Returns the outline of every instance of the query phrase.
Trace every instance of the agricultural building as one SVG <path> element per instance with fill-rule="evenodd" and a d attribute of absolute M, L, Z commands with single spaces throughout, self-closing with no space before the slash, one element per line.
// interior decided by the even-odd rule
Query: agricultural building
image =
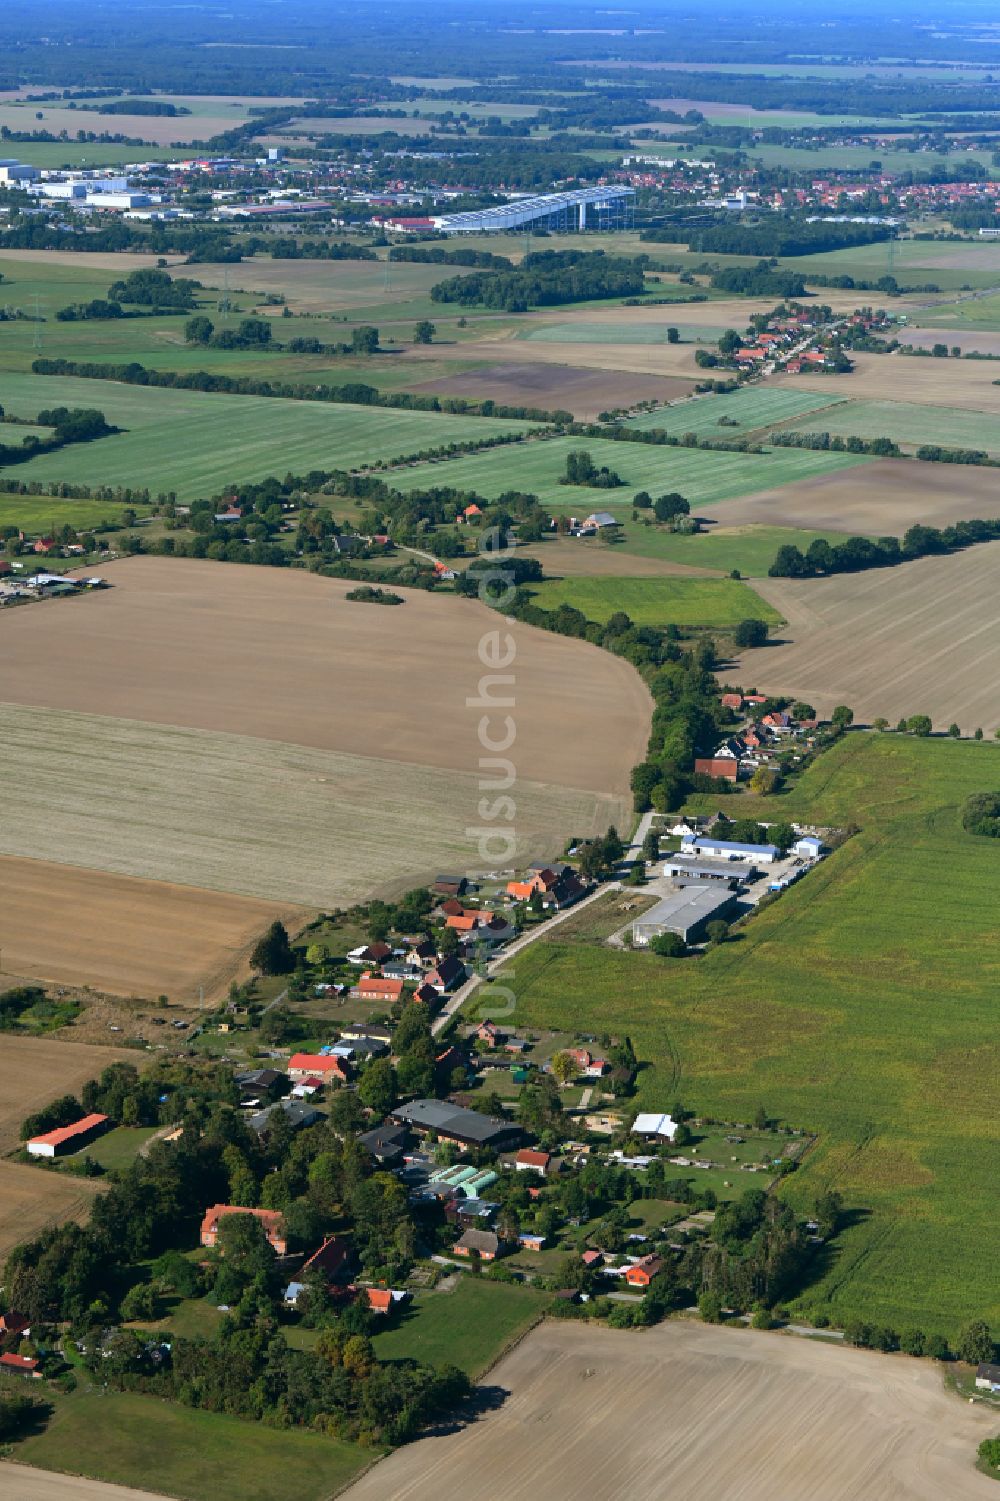
<path fill-rule="evenodd" d="M 94 1113 L 85 1116 L 73 1124 L 57 1128 L 32 1138 L 26 1143 L 29 1155 L 46 1158 L 52 1158 L 65 1152 L 72 1152 L 81 1148 L 104 1130 L 109 1123 L 108 1116 Z"/>
<path fill-rule="evenodd" d="M 780 852 L 776 846 L 751 844 L 718 840 L 705 836 L 683 836 L 681 849 L 683 853 L 731 861 L 740 860 L 760 864 L 773 863 L 779 856 Z"/>
<path fill-rule="evenodd" d="M 667 932 L 675 933 L 686 943 L 697 943 L 705 937 L 708 923 L 714 920 L 725 919 L 731 914 L 737 899 L 730 891 L 719 889 L 719 883 L 712 882 L 684 887 L 663 899 L 633 924 L 632 933 L 634 942 L 639 946 L 646 947 L 653 938 Z"/>

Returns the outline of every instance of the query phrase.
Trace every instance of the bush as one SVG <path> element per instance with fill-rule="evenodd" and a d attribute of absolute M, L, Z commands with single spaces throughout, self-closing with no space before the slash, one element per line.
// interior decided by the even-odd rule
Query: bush
<path fill-rule="evenodd" d="M 723 1323 L 723 1309 L 722 1300 L 718 1292 L 706 1291 L 701 1294 L 698 1300 L 698 1308 L 701 1319 L 706 1322 L 715 1323 Z"/>
<path fill-rule="evenodd" d="M 768 638 L 768 630 L 766 625 L 763 621 L 756 619 L 745 619 L 736 626 L 734 633 L 734 643 L 742 649 L 764 647 Z"/>
<path fill-rule="evenodd" d="M 687 951 L 685 942 L 678 934 L 670 932 L 656 935 L 650 940 L 649 947 L 651 951 L 660 957 L 673 958 L 683 957 Z"/>

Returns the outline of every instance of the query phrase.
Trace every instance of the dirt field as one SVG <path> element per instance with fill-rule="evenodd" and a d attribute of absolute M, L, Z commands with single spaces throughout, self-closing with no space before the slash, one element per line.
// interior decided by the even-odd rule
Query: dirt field
<path fill-rule="evenodd" d="M 882 716 L 892 723 L 914 714 L 930 714 L 937 730 L 956 722 L 966 734 L 981 726 L 989 736 L 1000 723 L 1000 543 L 991 541 L 950 557 L 926 558 L 894 568 L 813 580 L 758 580 L 755 585 L 789 622 L 780 634 L 783 644 L 743 654 L 740 681 L 809 701 L 823 714 L 839 703 L 849 704 L 860 721 Z"/>
<path fill-rule="evenodd" d="M 308 911 L 259 900 L 37 860 L 0 856 L 0 944 L 5 976 L 17 975 L 58 985 L 88 986 L 115 994 L 153 997 L 165 993 L 173 1001 L 195 1002 L 202 984 L 207 999 L 215 999 L 239 973 L 248 949 L 270 922 L 279 917 L 294 929 L 308 919 Z"/>
<path fill-rule="evenodd" d="M 973 1469 L 976 1444 L 996 1430 L 995 1416 L 945 1394 L 939 1368 L 928 1362 L 826 1346 L 793 1337 L 670 1322 L 640 1335 L 547 1322 L 529 1336 L 486 1377 L 485 1388 L 498 1407 L 457 1433 L 424 1439 L 393 1454 L 362 1478 L 347 1494 L 356 1501 L 495 1501 L 500 1473 L 503 1493 L 513 1501 L 664 1501 L 804 1501 L 989 1501 L 996 1484 Z"/>
<path fill-rule="evenodd" d="M 852 356 L 856 367 L 852 374 L 831 380 L 830 384 L 836 395 L 856 399 L 884 399 L 890 394 L 894 399 L 916 403 L 976 409 L 1000 415 L 1000 386 L 994 385 L 998 372 L 993 362 L 927 358 L 857 353 Z M 816 391 L 817 376 L 789 376 L 781 382 L 794 389 Z M 976 347 L 971 331 L 960 343 L 969 348 Z"/>
<path fill-rule="evenodd" d="M 998 509 L 998 483 L 995 469 L 905 461 L 877 460 L 869 464 L 820 476 L 741 498 L 719 502 L 711 507 L 711 519 L 723 525 L 763 524 L 871 535 L 901 534 L 914 523 L 944 526 L 961 519 L 994 517 Z"/>
<path fill-rule="evenodd" d="M 161 1495 L 78 1477 L 58 1474 L 0 1461 L 0 1491 L 8 1501 L 162 1501 Z"/>
<path fill-rule="evenodd" d="M 50 945 L 60 909 L 75 908 L 74 878 L 40 868 L 36 890 L 11 894 L 24 905 L 3 952 L 9 966 L 155 993 L 224 980 L 272 903 L 325 910 L 433 878 L 435 871 L 553 857 L 569 835 L 585 836 L 624 822 L 630 809 L 629 771 L 644 749 L 651 705 L 646 688 L 629 664 L 585 644 L 502 621 L 479 603 L 412 592 L 400 609 L 378 609 L 344 601 L 350 585 L 309 574 L 142 558 L 113 563 L 105 570 L 113 588 L 73 601 L 52 601 L 7 613 L 0 704 L 7 787 L 0 854 L 173 885 L 96 884 L 79 905 L 82 916 L 104 913 L 108 940 L 91 940 L 87 921 L 72 916 L 63 950 Z M 481 764 L 480 722 L 498 694 L 514 702 L 493 707 L 486 728 L 496 738 L 510 709 L 515 726 L 513 848 L 480 847 L 481 803 L 497 768 Z M 478 648 L 501 625 L 514 641 L 513 683 L 486 681 L 487 705 L 478 702 L 486 670 Z M 176 887 L 243 894 L 257 904 L 205 904 L 206 924 L 172 951 L 171 940 L 202 898 Z"/>
<path fill-rule="evenodd" d="M 74 1044 L 68 1040 L 71 1034 L 67 1032 L 60 1038 L 35 1038 L 4 1033 L 1 1046 L 3 1063 L 3 1088 L 0 1092 L 0 1152 L 8 1152 L 17 1146 L 20 1123 L 40 1103 L 39 1080 L 44 1079 L 43 1100 L 47 1101 L 67 1093 L 74 1093 L 87 1081 L 113 1062 L 141 1060 L 142 1054 L 129 1049 Z"/>
<path fill-rule="evenodd" d="M 306 573 L 188 560 L 141 557 L 112 563 L 101 570 L 113 587 L 75 601 L 50 601 L 6 613 L 4 621 L 5 653 L 0 666 L 0 703 L 30 705 L 257 737 L 306 747 L 466 772 L 478 769 L 478 710 L 465 706 L 484 671 L 477 649 L 481 636 L 498 628 L 499 616 L 478 603 L 410 590 L 402 608 L 381 608 L 344 601 L 353 584 Z M 646 741 L 651 700 L 633 668 L 595 647 L 516 624 L 507 627 L 516 646 L 517 771 L 528 780 L 616 794 L 627 787 L 630 769 Z M 595 705 L 610 728 L 606 737 L 595 733 Z"/>
<path fill-rule="evenodd" d="M 0 106 L 0 125 L 15 131 L 45 129 L 56 135 L 66 129 L 72 141 L 79 130 L 101 133 L 120 133 L 153 145 L 164 146 L 207 139 L 246 122 L 245 110 L 221 110 L 216 114 L 193 114 L 173 117 L 136 114 L 101 114 L 98 110 L 76 109 L 44 103 L 37 106 L 44 116 L 37 121 L 34 108 L 14 105 Z M 122 147 L 123 158 L 135 159 L 136 147 Z M 30 156 L 30 148 L 24 154 Z"/>
<path fill-rule="evenodd" d="M 414 391 L 446 395 L 460 395 L 469 398 L 489 397 L 502 404 L 527 404 L 549 409 L 560 408 L 571 411 L 579 421 L 594 421 L 601 412 L 613 407 L 627 407 L 644 400 L 671 401 L 690 394 L 694 383 L 686 380 L 627 374 L 623 372 L 573 369 L 569 367 L 549 367 L 511 362 L 494 364 L 413 386 Z"/>
<path fill-rule="evenodd" d="M 925 328 L 909 326 L 898 334 L 900 342 L 918 348 L 932 349 L 935 344 L 944 343 L 950 348 L 957 345 L 965 352 L 975 350 L 981 353 L 1000 356 L 1000 333 L 979 331 L 971 323 L 965 327 L 947 328 L 929 327 Z"/>
<path fill-rule="evenodd" d="M 97 1181 L 48 1173 L 37 1167 L 11 1162 L 0 1162 L 0 1264 L 14 1246 L 32 1237 L 49 1226 L 75 1220 L 82 1223 L 88 1215 L 94 1198 L 102 1189 Z M 0 1493 L 12 1497 L 13 1493 L 4 1491 L 0 1484 Z"/>

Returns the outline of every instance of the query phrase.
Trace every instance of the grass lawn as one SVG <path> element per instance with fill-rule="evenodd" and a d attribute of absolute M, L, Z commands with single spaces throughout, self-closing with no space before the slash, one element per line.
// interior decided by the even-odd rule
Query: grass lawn
<path fill-rule="evenodd" d="M 957 808 L 967 794 L 999 784 L 1000 750 L 992 745 L 861 734 L 850 736 L 815 764 L 788 795 L 758 806 L 766 818 L 810 818 L 827 825 L 856 821 L 862 832 L 747 925 L 737 939 L 696 960 L 674 961 L 550 941 L 534 945 L 511 962 L 519 1025 L 572 1027 L 582 1032 L 626 1031 L 651 1067 L 639 1073 L 641 1104 L 662 1110 L 679 1097 L 688 1108 L 727 1119 L 750 1119 L 760 1103 L 776 1118 L 819 1135 L 819 1141 L 782 1190 L 804 1212 L 827 1184 L 841 1189 L 854 1218 L 795 1305 L 802 1312 L 825 1310 L 834 1320 L 857 1316 L 954 1335 L 963 1321 L 976 1315 L 1000 1324 L 1000 1298 L 992 1267 L 978 1250 L 991 1234 L 1000 1151 L 991 1101 L 1000 1066 L 994 1004 L 1000 975 L 1000 935 L 995 918 L 996 846 L 962 833 Z M 731 803 L 749 813 L 756 803 L 743 794 Z"/>
<path fill-rule="evenodd" d="M 686 627 L 730 627 L 745 619 L 754 618 L 777 624 L 782 617 L 746 584 L 729 579 L 605 577 L 555 579 L 532 586 L 533 603 L 549 611 L 566 603 L 582 611 L 589 620 L 603 623 L 616 611 L 625 611 L 637 625 L 660 626 L 670 624 Z"/>
<path fill-rule="evenodd" d="M 142 1147 L 156 1134 L 158 1127 L 130 1127 L 118 1126 L 95 1141 L 76 1156 L 89 1156 L 108 1171 L 128 1166 Z"/>
<path fill-rule="evenodd" d="M 392 1327 L 375 1335 L 374 1344 L 379 1360 L 414 1359 L 433 1365 L 455 1364 L 475 1378 L 496 1359 L 506 1345 L 538 1320 L 550 1300 L 545 1296 L 521 1287 L 500 1284 L 464 1271 L 453 1292 L 419 1291 Z"/>
<path fill-rule="evenodd" d="M 854 435 L 864 438 L 888 437 L 900 443 L 915 445 L 930 443 L 997 452 L 1000 448 L 1000 419 L 994 414 L 955 407 L 888 401 L 850 401 L 828 409 L 793 425 L 799 431 L 827 431 L 844 436 Z"/>
<path fill-rule="evenodd" d="M 961 329 L 963 336 L 962 344 L 963 350 L 976 349 L 975 332 L 1000 332 L 1000 292 L 982 297 L 942 303 L 935 307 L 921 310 L 909 319 L 913 327 Z M 906 343 L 905 334 L 900 334 L 901 342 Z"/>
<path fill-rule="evenodd" d="M 614 550 L 621 560 L 622 572 L 628 572 L 628 556 L 659 558 L 686 565 L 718 570 L 727 573 L 735 569 L 751 577 L 766 576 L 779 548 L 786 544 L 797 546 L 804 552 L 820 536 L 833 544 L 844 539 L 845 534 L 760 525 L 721 528 L 690 535 L 675 533 L 654 525 L 625 522 L 623 542 Z"/>
<path fill-rule="evenodd" d="M 174 490 L 182 501 L 219 493 L 227 484 L 254 480 L 296 469 L 351 467 L 379 456 L 389 456 L 449 442 L 523 430 L 528 423 L 437 414 L 136 386 L 74 378 L 13 374 L 3 378 L 4 403 L 18 415 L 33 415 L 39 408 L 54 405 L 99 407 L 122 433 L 46 455 L 18 466 L 19 480 L 64 481 L 95 485 L 147 486 L 155 491 Z"/>
<path fill-rule="evenodd" d="M 629 428 L 644 430 L 661 429 L 677 435 L 692 431 L 702 436 L 724 438 L 733 434 L 753 431 L 845 400 L 847 392 L 834 381 L 813 392 L 775 386 L 755 385 L 730 393 L 699 397 L 642 413 L 628 420 L 626 424 Z"/>
<path fill-rule="evenodd" d="M 72 500 L 44 497 L 0 494 L 0 526 L 15 526 L 32 534 L 46 532 L 67 524 L 78 529 L 86 529 L 108 522 L 114 524 L 118 523 L 124 506 L 110 501 Z M 139 516 L 148 515 L 148 507 L 133 504 L 130 508 Z M 49 567 L 49 560 L 45 559 L 45 566 Z"/>
<path fill-rule="evenodd" d="M 491 499 L 512 488 L 531 493 L 560 513 L 585 516 L 596 510 L 629 511 L 634 496 L 640 489 L 655 495 L 676 490 L 698 505 L 758 492 L 866 462 L 851 455 L 784 448 L 759 455 L 573 438 L 557 438 L 523 444 L 505 451 L 501 459 L 492 451 L 399 470 L 386 476 L 387 482 L 402 491 L 444 484 L 473 490 Z M 606 490 L 559 484 L 568 452 L 586 448 L 597 465 L 611 467 L 624 481 L 622 487 Z"/>
<path fill-rule="evenodd" d="M 303 1432 L 278 1430 L 138 1395 L 85 1388 L 82 1382 L 77 1392 L 67 1396 L 45 1391 L 55 1410 L 45 1430 L 15 1445 L 11 1456 L 22 1463 L 142 1489 L 150 1488 L 187 1501 L 275 1501 L 275 1497 L 296 1497 L 298 1501 L 325 1501 L 374 1458 L 373 1453 L 344 1442 Z"/>

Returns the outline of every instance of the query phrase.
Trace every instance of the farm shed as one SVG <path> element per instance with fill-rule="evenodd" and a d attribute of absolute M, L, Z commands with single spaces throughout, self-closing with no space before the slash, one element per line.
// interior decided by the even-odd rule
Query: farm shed
<path fill-rule="evenodd" d="M 719 840 L 704 836 L 683 836 L 682 841 L 682 853 L 729 860 L 741 860 L 765 864 L 774 862 L 779 856 L 778 847 L 771 845 L 761 845 Z"/>
<path fill-rule="evenodd" d="M 662 900 L 633 924 L 632 932 L 634 942 L 640 946 L 647 946 L 654 937 L 667 932 L 675 933 L 687 943 L 698 943 L 705 935 L 707 925 L 710 921 L 727 918 L 736 904 L 736 898 L 731 892 L 720 890 L 717 882 L 684 887 Z"/>
<path fill-rule="evenodd" d="M 751 881 L 757 873 L 755 867 L 747 862 L 701 860 L 678 855 L 664 864 L 664 875 L 679 883 L 692 884 L 696 882 L 722 882 L 731 887 L 738 882 Z"/>
<path fill-rule="evenodd" d="M 32 1138 L 27 1143 L 28 1155 L 50 1158 L 60 1155 L 65 1151 L 76 1151 L 102 1132 L 109 1124 L 108 1116 L 94 1113 L 83 1117 L 75 1123 L 55 1129 Z"/>

